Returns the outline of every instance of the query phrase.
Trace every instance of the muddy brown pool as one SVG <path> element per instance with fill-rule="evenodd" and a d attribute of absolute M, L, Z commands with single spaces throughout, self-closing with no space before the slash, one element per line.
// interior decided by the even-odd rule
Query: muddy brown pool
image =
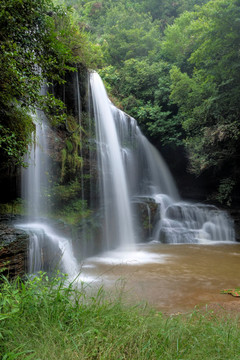
<path fill-rule="evenodd" d="M 214 302 L 227 302 L 239 299 L 225 294 L 220 294 L 221 289 L 240 287 L 240 244 L 225 244 L 203 245 L 190 244 L 174 245 L 158 244 L 139 245 L 136 251 L 124 252 L 112 252 L 103 254 L 93 258 L 88 259 L 82 263 L 82 268 L 80 278 L 88 283 L 92 286 L 99 284 L 103 284 L 105 288 L 112 291 L 124 285 L 124 291 L 126 299 L 136 302 L 146 302 L 161 311 L 170 313 L 189 310 L 198 305 L 200 306 Z"/>

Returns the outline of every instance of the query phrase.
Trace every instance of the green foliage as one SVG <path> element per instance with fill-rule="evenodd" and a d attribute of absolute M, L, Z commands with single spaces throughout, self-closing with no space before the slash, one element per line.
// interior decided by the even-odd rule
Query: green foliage
<path fill-rule="evenodd" d="M 81 186 L 79 182 L 78 181 L 74 181 L 70 183 L 69 183 L 66 185 L 56 185 L 53 190 L 53 194 L 56 202 L 62 203 L 66 203 L 73 199 L 75 199 L 79 194 L 81 190 Z"/>
<path fill-rule="evenodd" d="M 44 82 L 50 85 L 54 83 L 64 84 L 65 80 L 65 72 L 70 71 L 75 71 L 77 62 L 90 67 L 96 67 L 96 56 L 102 57 L 98 47 L 90 42 L 87 34 L 79 28 L 77 13 L 63 5 L 55 4 L 50 0 L 2 0 L 0 6 L 0 107 L 1 111 L 0 128 L 1 163 L 7 166 L 11 164 L 21 164 L 23 155 L 27 150 L 27 146 L 31 139 L 30 135 L 33 130 L 29 113 L 32 108 L 42 108 L 55 126 L 66 119 L 64 104 L 49 93 L 42 95 L 40 90 Z"/>
<path fill-rule="evenodd" d="M 66 277 L 57 275 L 50 280 L 44 272 L 37 276 L 24 282 L 19 279 L 11 283 L 2 276 L 0 287 L 0 332 L 1 336 L 0 349 L 0 355 L 2 359 L 49 359 L 53 360 L 60 359 L 68 360 L 73 359 L 131 359 L 135 360 L 156 359 L 237 359 L 240 351 L 239 338 L 239 325 L 237 319 L 224 319 L 216 317 L 213 313 L 194 311 L 188 315 L 164 317 L 161 313 L 137 306 L 126 306 L 121 299 L 124 294 L 122 288 L 116 295 L 106 294 L 103 288 L 89 292 L 89 285 L 67 282 Z"/>
<path fill-rule="evenodd" d="M 4 203 L 0 204 L 0 214 L 23 214 L 23 208 L 24 208 L 22 199 L 18 198 L 17 199 L 12 201 L 13 202 Z"/>
<path fill-rule="evenodd" d="M 200 5 L 205 3 L 209 0 L 180 0 L 173 2 L 170 0 L 147 0 L 149 1 L 143 0 L 137 0 L 133 1 L 136 7 L 142 12 L 150 13 L 153 19 L 160 19 L 161 29 L 164 30 L 167 25 L 173 23 L 176 17 L 178 17 L 182 13 L 189 10 L 193 9 L 196 4 Z"/>
<path fill-rule="evenodd" d="M 236 184 L 236 183 L 233 179 L 229 178 L 226 178 L 221 180 L 216 198 L 221 204 L 226 204 L 229 206 L 231 206 L 232 201 L 231 194 L 233 189 Z"/>
<path fill-rule="evenodd" d="M 184 12 L 180 17 L 176 19 L 173 25 L 167 27 L 165 31 L 165 37 L 161 45 L 162 53 L 163 56 L 172 63 L 182 67 L 184 71 L 188 65 L 187 61 L 188 57 L 191 52 L 197 45 L 195 35 L 195 33 L 191 34 L 191 27 L 192 23 L 196 17 L 196 14 L 193 12 Z"/>
<path fill-rule="evenodd" d="M 72 201 L 62 207 L 61 210 L 57 211 L 56 210 L 55 217 L 60 218 L 66 222 L 68 224 L 72 225 L 76 225 L 78 226 L 83 223 L 84 219 L 89 219 L 90 215 L 91 215 L 91 211 L 88 207 L 87 201 L 86 200 L 78 199 L 73 199 Z"/>
<path fill-rule="evenodd" d="M 142 129 L 153 138 L 160 138 L 161 144 L 164 145 L 170 144 L 179 145 L 182 143 L 182 132 L 180 118 L 176 116 L 176 106 L 172 104 L 169 98 L 170 90 L 170 86 L 169 65 L 165 62 L 161 61 L 155 62 L 147 58 L 139 59 L 133 58 L 125 61 L 123 67 L 119 69 L 113 66 L 106 67 L 99 72 L 107 84 L 107 88 L 114 97 L 120 98 L 120 105 L 127 113 L 136 118 L 141 125 Z"/>
<path fill-rule="evenodd" d="M 190 170 L 197 175 L 210 168 L 223 173 L 228 168 L 229 178 L 235 179 L 239 176 L 236 162 L 239 155 L 239 141 L 240 137 L 239 120 L 240 109 L 239 102 L 240 89 L 239 66 L 239 49 L 238 45 L 240 41 L 239 24 L 240 6 L 238 1 L 214 0 L 201 7 L 196 7 L 192 13 L 185 13 L 171 26 L 166 30 L 166 38 L 163 44 L 163 54 L 175 64 L 170 72 L 172 85 L 170 99 L 178 105 L 183 127 L 187 135 L 185 142 L 186 147 L 189 153 L 190 163 Z M 216 200 L 230 204 L 230 192 L 234 187 L 223 179 Z"/>
<path fill-rule="evenodd" d="M 119 64 L 123 61 L 133 58 L 145 57 L 146 56 L 159 45 L 159 34 L 158 25 L 152 23 L 151 19 L 148 15 L 136 13 L 133 9 L 126 9 L 122 6 L 115 7 L 108 11 L 104 29 L 106 33 L 104 39 L 108 46 L 108 57 L 111 64 L 115 65 Z"/>
<path fill-rule="evenodd" d="M 6 111 L 2 110 L 2 117 L 0 121 L 0 151 L 1 165 L 1 169 L 4 170 L 10 165 L 25 165 L 23 161 L 23 155 L 27 152 L 27 148 L 28 144 L 31 140 L 31 134 L 34 130 L 31 116 L 28 115 L 27 111 L 19 106 L 16 102 L 15 105 L 10 106 Z"/>
<path fill-rule="evenodd" d="M 51 195 L 51 207 L 55 210 L 48 216 L 55 218 L 60 218 L 69 224 L 74 225 L 79 225 L 84 218 L 88 218 L 91 212 L 88 207 L 87 201 L 82 200 L 82 185 L 76 180 L 64 185 L 57 184 L 53 187 Z"/>

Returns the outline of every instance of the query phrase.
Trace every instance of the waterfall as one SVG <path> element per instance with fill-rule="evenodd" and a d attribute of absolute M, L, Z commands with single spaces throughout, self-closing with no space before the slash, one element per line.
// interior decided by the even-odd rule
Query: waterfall
<path fill-rule="evenodd" d="M 113 115 L 111 109 L 111 105 L 103 84 L 98 74 L 94 72 L 95 73 L 91 73 L 90 80 L 96 128 L 96 137 L 98 160 L 98 166 L 100 177 L 100 194 L 104 211 L 104 217 L 105 221 L 104 228 L 104 233 L 106 249 L 110 249 L 113 245 L 124 248 L 133 246 L 135 242 L 134 227 L 126 176 L 118 137 Z"/>
<path fill-rule="evenodd" d="M 98 159 L 98 164 L 100 176 L 100 191 L 102 202 L 102 206 L 105 210 L 105 236 L 107 244 L 107 248 L 112 247 L 132 245 L 134 241 L 139 242 L 143 240 L 138 229 L 141 225 L 142 220 L 139 216 L 136 204 L 149 203 L 154 203 L 157 208 L 149 240 L 159 241 L 165 243 L 197 243 L 219 241 L 234 241 L 235 237 L 232 221 L 226 212 L 220 210 L 214 206 L 185 202 L 181 200 L 173 178 L 165 162 L 157 150 L 146 138 L 141 132 L 137 124 L 136 120 L 114 106 L 108 98 L 102 81 L 98 74 L 94 72 L 90 74 L 91 89 L 96 129 L 96 136 Z M 146 223 L 149 233 L 150 217 Z M 149 216 L 149 208 L 147 212 Z"/>
<path fill-rule="evenodd" d="M 47 154 L 47 127 L 44 115 L 42 112 L 38 111 L 37 113 L 32 115 L 33 121 L 35 125 L 35 131 L 32 135 L 32 146 L 30 149 L 29 154 L 25 157 L 26 163 L 30 165 L 22 170 L 22 179 L 21 183 L 22 190 L 21 190 L 23 199 L 25 200 L 27 213 L 29 215 L 32 217 L 39 217 L 42 213 L 47 211 L 47 207 L 44 195 L 49 191 L 48 181 L 49 167 L 50 166 Z"/>
<path fill-rule="evenodd" d="M 33 142 L 26 160 L 28 167 L 22 169 L 22 196 L 26 203 L 27 221 L 26 223 L 17 224 L 16 226 L 28 232 L 30 240 L 28 255 L 30 273 L 35 273 L 41 270 L 53 272 L 59 268 L 70 275 L 75 275 L 78 269 L 77 261 L 74 256 L 71 241 L 59 234 L 49 222 L 47 218 L 49 210 L 48 205 L 48 199 L 50 191 L 49 182 L 50 171 L 51 169 L 48 151 L 48 137 L 49 129 L 43 112 L 37 111 L 36 115 L 32 115 L 36 130 L 33 135 Z"/>
<path fill-rule="evenodd" d="M 82 201 L 87 201 L 84 197 L 88 197 L 89 205 L 93 204 L 92 213 L 94 217 L 82 225 L 82 232 L 79 232 L 79 244 L 85 244 L 89 247 L 95 246 L 89 252 L 79 251 L 81 259 L 85 256 L 107 250 L 116 250 L 127 258 L 129 252 L 133 255 L 137 243 L 155 241 L 163 243 L 212 243 L 216 241 L 234 241 L 235 236 L 232 221 L 228 215 L 214 206 L 193 203 L 182 201 L 174 180 L 162 156 L 141 132 L 135 119 L 115 107 L 109 100 L 101 78 L 97 73 L 91 72 L 89 82 L 89 91 L 91 95 L 89 102 L 89 133 L 95 137 L 90 138 L 88 148 L 89 157 L 88 161 L 90 180 L 89 189 L 84 193 L 84 173 L 87 167 L 79 171 L 79 177 L 81 181 Z M 78 272 L 79 264 L 74 253 L 71 239 L 64 237 L 47 218 L 49 212 L 48 197 L 51 192 L 49 182 L 53 170 L 50 160 L 48 139 L 50 130 L 43 112 L 38 112 L 33 118 L 36 129 L 33 135 L 33 143 L 26 161 L 30 165 L 22 171 L 22 196 L 26 203 L 27 222 L 16 225 L 30 234 L 29 255 L 29 273 L 35 273 L 40 270 L 51 272 L 58 268 L 72 276 Z M 80 139 L 82 143 L 82 125 L 79 82 L 78 74 L 74 79 L 74 104 L 75 116 L 79 119 Z M 94 119 L 94 125 L 91 119 L 91 115 Z"/>

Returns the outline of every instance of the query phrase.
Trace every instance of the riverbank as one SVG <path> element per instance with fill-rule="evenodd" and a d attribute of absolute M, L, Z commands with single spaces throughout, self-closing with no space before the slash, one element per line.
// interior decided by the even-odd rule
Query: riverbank
<path fill-rule="evenodd" d="M 209 304 L 202 310 L 206 310 L 212 313 L 217 316 L 225 318 L 231 318 L 233 319 L 240 316 L 240 298 L 237 298 L 237 300 L 232 299 L 231 301 L 227 302 L 218 302 Z M 229 296 L 231 295 L 226 295 Z"/>
<path fill-rule="evenodd" d="M 165 316 L 159 312 L 142 305 L 126 306 L 122 301 L 122 292 L 112 297 L 105 293 L 104 288 L 99 288 L 97 292 L 91 296 L 87 296 L 83 286 L 80 291 L 74 288 L 73 283 L 66 286 L 65 279 L 60 277 L 50 281 L 47 276 L 43 275 L 39 278 L 35 278 L 24 283 L 19 280 L 11 284 L 5 279 L 1 284 L 1 296 L 0 300 L 1 312 L 0 330 L 1 334 L 0 353 L 2 359 L 16 359 L 21 360 L 40 359 L 44 360 L 99 359 L 129 359 L 133 360 L 160 359 L 237 359 L 240 351 L 239 335 L 240 335 L 239 321 L 237 317 L 225 318 L 224 321 L 212 311 L 202 311 L 196 310 L 184 315 Z"/>

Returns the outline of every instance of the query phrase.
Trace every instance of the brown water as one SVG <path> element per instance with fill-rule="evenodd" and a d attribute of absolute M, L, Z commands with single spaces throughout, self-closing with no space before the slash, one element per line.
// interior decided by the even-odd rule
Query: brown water
<path fill-rule="evenodd" d="M 114 290 L 121 279 L 125 284 L 125 295 L 126 299 L 136 302 L 145 301 L 159 310 L 169 313 L 180 312 L 189 310 L 198 305 L 200 306 L 214 302 L 229 302 L 237 299 L 230 295 L 220 294 L 221 289 L 240 287 L 240 244 L 193 245 L 189 244 L 179 245 L 153 244 L 140 246 L 132 256 L 124 256 L 116 260 L 114 257 L 116 254 L 88 259 L 83 265 L 82 270 L 82 275 L 87 277 L 92 284 L 99 284 L 100 280 L 107 289 Z"/>

